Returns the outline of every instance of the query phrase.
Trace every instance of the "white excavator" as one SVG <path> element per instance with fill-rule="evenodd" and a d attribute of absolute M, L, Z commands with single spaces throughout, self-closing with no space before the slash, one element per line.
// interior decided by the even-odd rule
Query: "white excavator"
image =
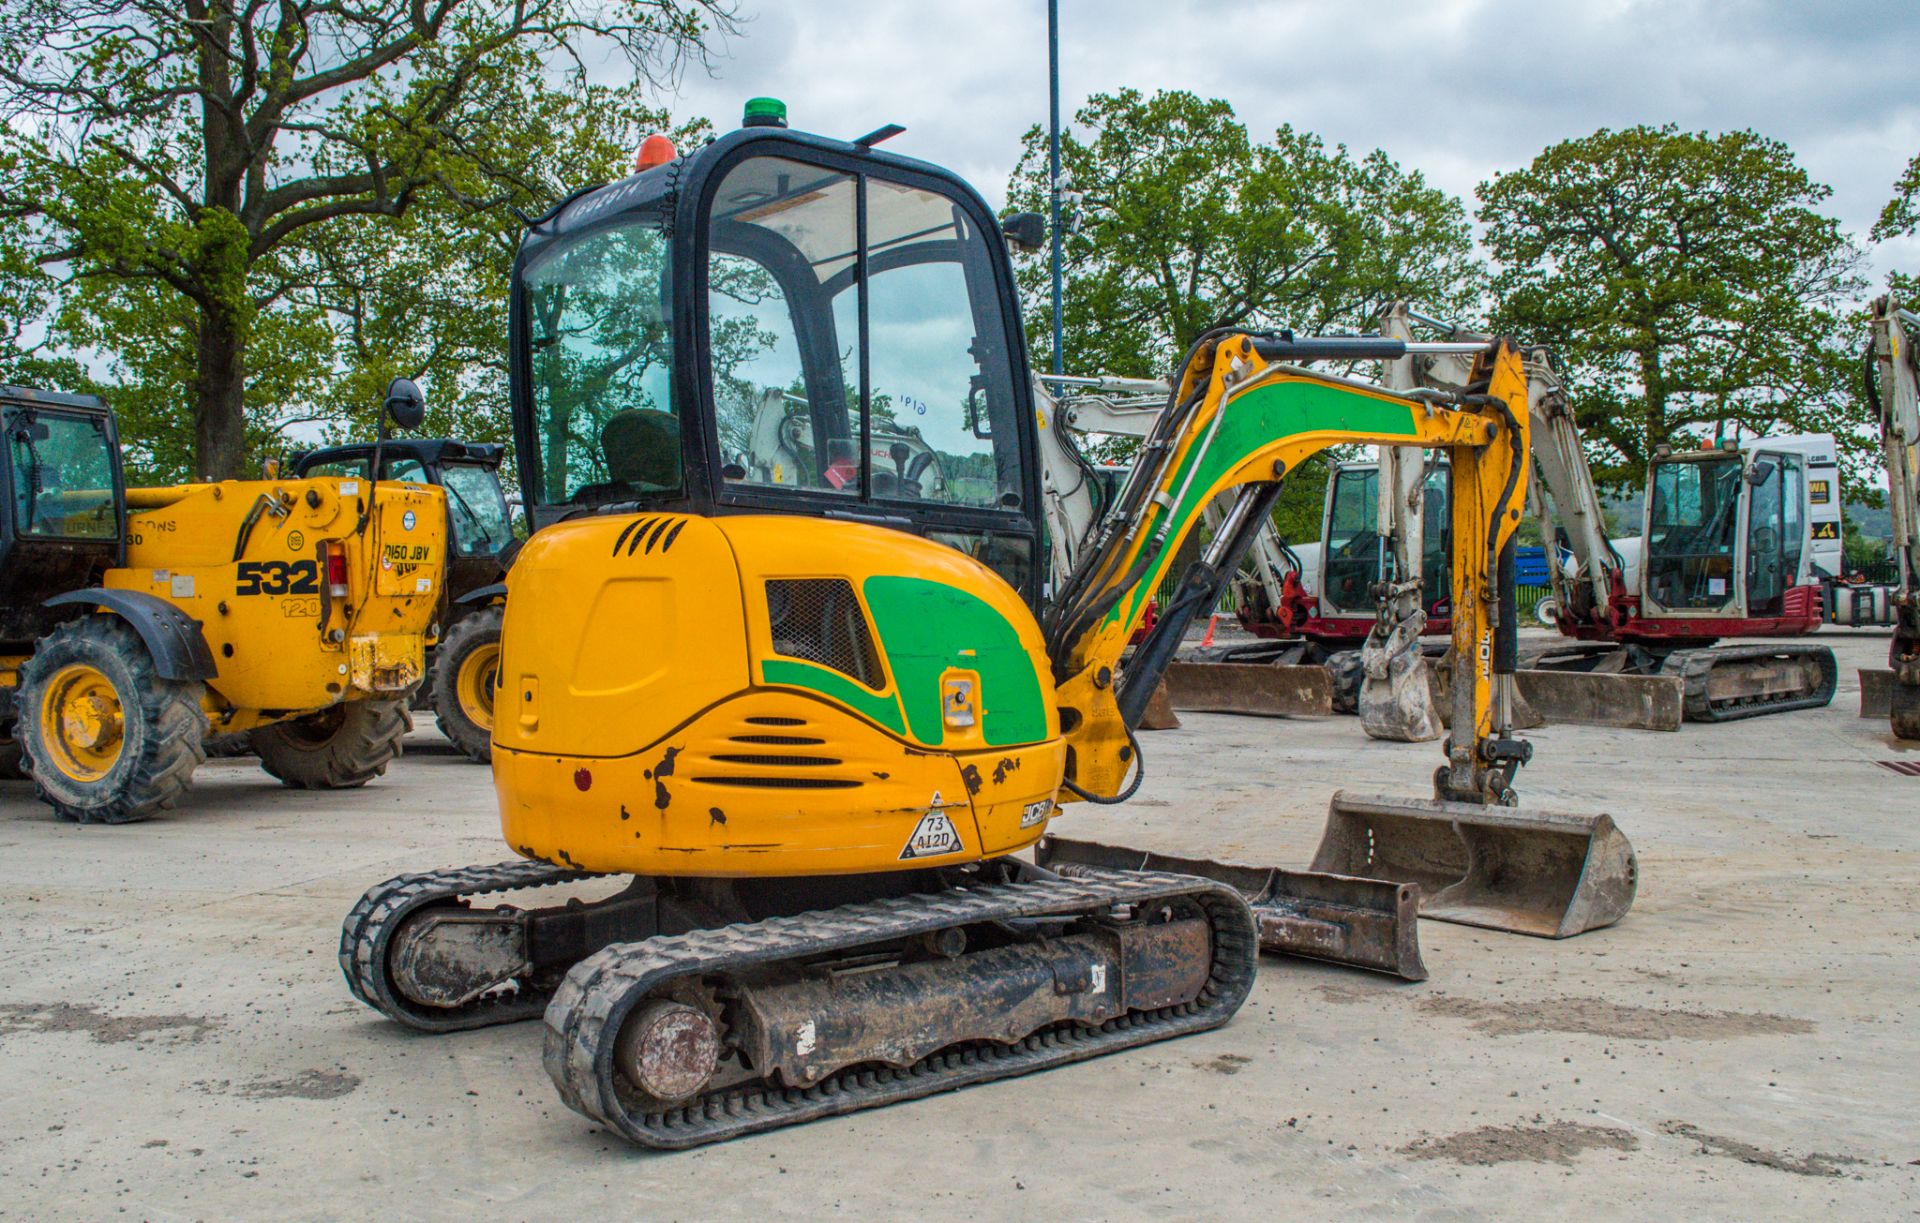
<path fill-rule="evenodd" d="M 1920 450 L 1920 385 L 1912 336 L 1920 330 L 1920 316 L 1900 307 L 1888 296 L 1873 303 L 1870 342 L 1865 355 L 1865 389 L 1879 416 L 1897 570 L 1891 602 L 1894 622 L 1889 674 L 1863 673 L 1863 703 L 1874 699 L 1869 692 L 1883 693 L 1893 735 L 1901 739 L 1920 740 Z"/>

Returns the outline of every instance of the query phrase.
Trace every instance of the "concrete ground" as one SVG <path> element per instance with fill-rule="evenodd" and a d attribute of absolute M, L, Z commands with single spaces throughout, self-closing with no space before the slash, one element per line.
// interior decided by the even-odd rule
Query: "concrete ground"
<path fill-rule="evenodd" d="M 141 826 L 97 828 L 58 824 L 20 782 L 0 789 L 0 1216 L 23 1218 L 762 1218 L 843 1210 L 869 1216 L 1011 1217 L 1776 1218 L 1898 1218 L 1920 1214 L 1920 929 L 1913 888 L 1920 859 L 1919 780 L 1879 766 L 1920 754 L 1858 716 L 1854 667 L 1884 665 L 1885 637 L 1833 637 L 1844 678 L 1831 709 L 1664 734 L 1545 728 L 1520 783 L 1523 805 L 1613 813 L 1642 855 L 1640 899 L 1622 925 L 1558 944 L 1426 921 L 1420 931 L 1432 979 L 1419 986 L 1300 961 L 1266 960 L 1250 1002 L 1225 1029 L 1035 1076 L 672 1156 L 632 1151 L 561 1106 L 540 1065 L 537 1024 L 427 1038 L 388 1025 L 349 997 L 333 956 L 340 919 L 364 888 L 397 872 L 503 859 L 486 772 L 442 751 L 418 750 L 363 792 L 284 792 L 244 759 L 210 762 L 187 810 Z M 1115 811 L 1073 810 L 1059 831 L 1250 860 L 1302 863 L 1310 856 L 1330 792 L 1340 787 L 1423 794 L 1437 747 L 1368 742 L 1353 719 L 1268 720 L 1188 714 L 1183 728 L 1146 739 L 1147 780 L 1138 799 Z"/>

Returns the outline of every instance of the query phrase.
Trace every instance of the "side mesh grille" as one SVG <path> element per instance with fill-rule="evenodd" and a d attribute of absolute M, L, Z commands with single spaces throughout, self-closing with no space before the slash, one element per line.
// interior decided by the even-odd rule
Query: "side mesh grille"
<path fill-rule="evenodd" d="M 766 590 L 774 650 L 781 655 L 809 660 L 850 676 L 870 688 L 880 688 L 882 677 L 877 652 L 850 582 L 844 579 L 806 579 L 802 580 L 767 580 Z"/>

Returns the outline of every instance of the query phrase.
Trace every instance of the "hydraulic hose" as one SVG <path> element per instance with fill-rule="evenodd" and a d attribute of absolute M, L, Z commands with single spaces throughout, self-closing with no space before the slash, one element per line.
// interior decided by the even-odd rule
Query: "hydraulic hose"
<path fill-rule="evenodd" d="M 1111 796 L 1100 796 L 1087 791 L 1069 778 L 1063 777 L 1062 782 L 1063 786 L 1082 800 L 1098 805 L 1115 805 L 1125 802 L 1136 793 L 1144 778 L 1144 759 L 1132 726 L 1127 724 L 1125 731 L 1129 747 L 1132 752 L 1134 763 L 1131 781 L 1123 791 Z"/>

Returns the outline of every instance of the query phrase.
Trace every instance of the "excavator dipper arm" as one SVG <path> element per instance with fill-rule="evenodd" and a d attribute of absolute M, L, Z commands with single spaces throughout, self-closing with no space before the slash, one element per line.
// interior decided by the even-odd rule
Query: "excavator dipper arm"
<path fill-rule="evenodd" d="M 1071 762 L 1069 780 L 1083 797 L 1118 793 L 1137 756 L 1129 732 L 1194 613 L 1205 608 L 1251 544 L 1285 475 L 1320 449 L 1345 444 L 1444 449 L 1452 457 L 1456 495 L 1452 500 L 1454 639 L 1464 681 L 1455 685 L 1454 735 L 1440 797 L 1502 802 L 1524 749 L 1511 735 L 1500 669 L 1513 663 L 1511 595 L 1500 590 L 1501 557 L 1511 546 L 1526 488 L 1528 447 L 1525 374 L 1517 351 L 1506 341 L 1475 345 L 1475 378 L 1461 394 L 1412 396 L 1299 368 L 1286 362 L 1322 359 L 1392 359 L 1427 346 L 1367 337 L 1291 340 L 1228 334 L 1204 339 L 1186 364 L 1170 405 L 1144 443 L 1132 474 L 1062 590 L 1047 625 Z M 1210 501 L 1231 490 L 1236 503 L 1204 556 L 1136 653 L 1124 677 L 1115 674 L 1147 602 Z"/>
<path fill-rule="evenodd" d="M 1529 479 L 1528 384 L 1521 353 L 1508 341 L 1426 346 L 1395 339 L 1274 340 L 1235 334 L 1210 338 L 1196 346 L 1116 505 L 1087 546 L 1047 624 L 1068 756 L 1067 790 L 1078 798 L 1110 803 L 1138 786 L 1138 748 L 1130 731 L 1193 614 L 1211 603 L 1264 521 L 1280 480 L 1314 452 L 1339 443 L 1441 449 L 1450 457 L 1454 674 L 1450 735 L 1431 801 L 1337 793 L 1321 847 L 1309 872 L 1182 860 L 1176 868 L 1233 885 L 1253 905 L 1264 948 L 1423 979 L 1412 916 L 1416 911 L 1465 923 L 1556 938 L 1613 923 L 1630 907 L 1638 875 L 1632 849 L 1608 817 L 1515 812 L 1512 779 L 1531 747 L 1512 733 L 1513 674 L 1517 661 L 1512 545 Z M 1404 394 L 1303 370 L 1287 362 L 1335 357 L 1394 360 L 1425 348 L 1471 360 L 1459 391 Z M 1234 492 L 1234 506 L 1121 677 L 1115 671 L 1146 602 L 1210 500 Z M 1124 848 L 1049 837 L 1039 857 L 1050 869 L 1081 873 L 1168 865 L 1166 860 Z"/>

